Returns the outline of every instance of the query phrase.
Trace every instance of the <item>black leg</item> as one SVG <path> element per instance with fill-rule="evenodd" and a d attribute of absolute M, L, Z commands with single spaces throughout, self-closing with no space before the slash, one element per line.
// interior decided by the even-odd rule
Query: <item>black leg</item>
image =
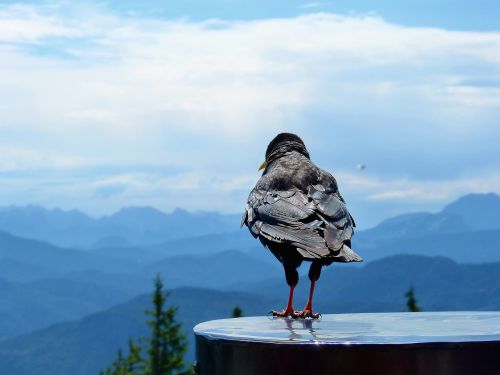
<path fill-rule="evenodd" d="M 310 267 L 309 274 L 308 274 L 310 281 L 317 281 L 320 277 L 322 268 L 322 264 L 318 262 L 313 261 Z"/>
<path fill-rule="evenodd" d="M 303 261 L 300 258 L 299 260 L 291 258 L 285 258 L 283 262 L 284 270 L 287 283 L 290 287 L 295 287 L 298 283 L 299 279 L 299 275 L 297 269 Z"/>

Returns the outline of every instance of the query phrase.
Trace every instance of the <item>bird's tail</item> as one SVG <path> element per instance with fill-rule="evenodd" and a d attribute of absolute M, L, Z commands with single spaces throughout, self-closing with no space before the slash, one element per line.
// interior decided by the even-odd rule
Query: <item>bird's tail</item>
<path fill-rule="evenodd" d="M 343 243 L 343 247 L 340 250 L 339 254 L 335 256 L 334 261 L 337 262 L 346 262 L 344 263 L 353 262 L 362 262 L 363 258 L 359 255 L 347 245 Z"/>

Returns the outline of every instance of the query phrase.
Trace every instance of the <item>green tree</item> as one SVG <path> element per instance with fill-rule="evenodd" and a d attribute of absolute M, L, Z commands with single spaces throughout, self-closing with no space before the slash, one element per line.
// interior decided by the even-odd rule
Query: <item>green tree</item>
<path fill-rule="evenodd" d="M 418 312 L 422 309 L 418 306 L 417 301 L 414 295 L 414 289 L 412 285 L 409 290 L 405 293 L 405 297 L 407 298 L 406 306 L 407 304 L 407 311 L 412 312 Z"/>
<path fill-rule="evenodd" d="M 243 311 L 239 306 L 235 306 L 233 310 L 232 311 L 232 318 L 238 318 L 243 316 Z"/>
<path fill-rule="evenodd" d="M 167 375 L 183 373 L 184 365 L 183 357 L 187 349 L 187 342 L 185 337 L 181 331 L 181 324 L 175 321 L 176 307 L 170 307 L 165 310 L 166 295 L 163 291 L 163 282 L 158 275 L 155 279 L 155 290 L 153 296 L 154 309 L 145 312 L 153 318 L 147 322 L 152 331 L 152 335 L 150 339 L 148 351 L 149 357 L 146 363 L 146 370 L 143 375 Z"/>
<path fill-rule="evenodd" d="M 139 373 L 141 366 L 141 355 L 140 357 L 141 347 L 135 344 L 132 339 L 129 342 L 129 352 L 127 356 L 123 358 L 123 353 L 121 349 L 118 350 L 117 358 L 112 364 L 106 371 L 101 371 L 100 375 L 134 375 Z"/>
<path fill-rule="evenodd" d="M 145 337 L 140 338 L 141 345 L 136 343 L 132 340 L 129 341 L 128 355 L 124 357 L 121 348 L 118 352 L 117 357 L 108 369 L 101 371 L 101 375 L 187 375 L 192 374 L 192 368 L 185 369 L 183 357 L 187 349 L 187 341 L 185 336 L 181 331 L 181 324 L 176 321 L 175 316 L 178 308 L 172 306 L 168 308 L 165 306 L 167 295 L 163 290 L 163 283 L 159 275 L 154 280 L 155 287 L 152 299 L 153 305 L 153 309 L 145 311 L 150 318 L 147 323 L 151 330 L 151 335 L 149 338 Z M 145 357 L 141 356 L 144 352 Z"/>

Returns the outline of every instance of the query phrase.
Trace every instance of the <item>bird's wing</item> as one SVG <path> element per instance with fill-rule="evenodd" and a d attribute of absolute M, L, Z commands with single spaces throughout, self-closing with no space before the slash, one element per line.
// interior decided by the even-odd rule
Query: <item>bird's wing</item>
<path fill-rule="evenodd" d="M 292 189 L 284 191 L 268 189 L 264 181 L 253 189 L 249 196 L 246 209 L 243 215 L 242 224 L 246 224 L 254 237 L 259 238 L 266 244 L 287 244 L 295 248 L 306 258 L 313 259 L 331 257 L 340 262 L 361 261 L 360 257 L 350 249 L 350 242 L 353 232 L 354 223 L 349 213 L 333 179 L 334 186 L 329 181 L 326 188 L 321 184 L 310 186 L 307 193 L 297 189 Z M 329 193 L 334 187 L 335 192 Z"/>
<path fill-rule="evenodd" d="M 322 191 L 322 186 L 320 185 L 309 186 L 308 197 L 314 202 L 316 209 L 316 213 L 323 221 L 325 225 L 325 240 L 327 241 L 328 247 L 333 250 L 337 250 L 341 248 L 344 242 L 348 241 L 352 238 L 354 224 L 343 200 L 339 193 L 329 193 Z"/>
<path fill-rule="evenodd" d="M 318 209 L 315 202 L 305 194 L 297 190 L 293 191 L 269 191 L 264 194 L 257 194 L 259 198 L 249 205 L 244 215 L 244 219 L 255 237 L 260 237 L 265 244 L 286 244 L 294 248 L 305 258 L 314 259 L 329 257 L 339 257 L 338 261 L 352 261 L 353 257 L 341 255 L 342 245 L 334 249 L 327 245 L 331 238 L 325 236 L 337 233 L 326 225 L 327 221 L 323 218 L 323 214 L 318 215 Z"/>
<path fill-rule="evenodd" d="M 304 194 L 297 190 L 281 191 L 273 190 L 265 191 L 254 189 L 250 194 L 245 212 L 243 216 L 242 224 L 247 224 L 254 237 L 260 237 L 265 244 L 287 244 L 295 248 L 304 256 L 308 258 L 320 258 L 328 255 L 329 251 L 326 246 L 325 241 L 316 230 L 321 224 L 321 220 L 315 220 L 314 207 Z"/>
<path fill-rule="evenodd" d="M 354 232 L 355 223 L 347 209 L 344 200 L 338 191 L 338 189 L 334 191 L 329 191 L 328 187 L 318 184 L 309 187 L 308 198 L 314 203 L 316 215 L 323 221 L 323 234 L 328 248 L 334 252 L 339 261 L 347 262 L 356 261 L 362 261 L 362 258 L 358 255 L 350 248 L 351 238 Z"/>

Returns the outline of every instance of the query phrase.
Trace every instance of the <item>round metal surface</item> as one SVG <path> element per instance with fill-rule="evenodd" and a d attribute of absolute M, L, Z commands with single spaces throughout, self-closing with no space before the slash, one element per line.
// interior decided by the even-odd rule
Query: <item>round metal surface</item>
<path fill-rule="evenodd" d="M 417 375 L 440 374 L 450 375 L 463 374 L 500 374 L 500 312 L 432 312 L 428 313 L 327 314 L 319 320 L 259 317 L 217 320 L 199 324 L 194 329 L 196 340 L 197 373 L 201 375 L 235 375 L 353 374 L 413 374 Z"/>
<path fill-rule="evenodd" d="M 287 342 L 321 344 L 400 344 L 444 342 L 500 341 L 500 312 L 427 312 L 425 313 L 396 313 L 338 314 L 326 315 L 318 320 L 283 318 L 251 317 L 232 319 L 216 320 L 202 323 L 194 327 L 195 334 L 213 338 L 246 341 L 283 343 Z"/>

